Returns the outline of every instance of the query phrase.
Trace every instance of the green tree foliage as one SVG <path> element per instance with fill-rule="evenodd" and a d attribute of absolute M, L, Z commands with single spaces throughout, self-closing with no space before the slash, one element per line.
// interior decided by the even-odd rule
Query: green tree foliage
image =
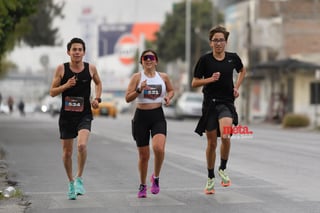
<path fill-rule="evenodd" d="M 173 61 L 179 58 L 185 61 L 185 45 L 186 9 L 186 5 L 185 1 L 180 3 L 176 3 L 173 8 L 173 12 L 166 15 L 165 23 L 161 26 L 160 30 L 157 34 L 157 51 L 161 59 L 168 62 Z M 197 60 L 199 56 L 209 50 L 209 44 L 208 31 L 217 23 L 222 23 L 223 17 L 213 5 L 211 0 L 193 0 L 191 3 L 191 65 Z"/>
<path fill-rule="evenodd" d="M 15 33 L 16 27 L 19 23 L 23 23 L 23 18 L 27 17 L 36 11 L 36 7 L 39 0 L 0 0 L 0 58 L 7 51 L 13 48 L 14 44 L 14 39 L 17 38 Z"/>
<path fill-rule="evenodd" d="M 0 75 L 8 66 L 4 65 L 10 63 L 4 62 L 4 54 L 12 50 L 17 42 L 24 41 L 28 45 L 32 46 L 47 45 L 53 45 L 57 44 L 58 29 L 52 27 L 52 22 L 55 17 L 59 16 L 63 19 L 62 10 L 65 4 L 57 5 L 53 4 L 53 0 L 0 0 Z"/>
<path fill-rule="evenodd" d="M 27 17 L 36 11 L 36 7 L 39 0 L 0 0 L 0 76 L 2 76 L 5 71 L 10 67 L 9 62 L 5 62 L 3 57 L 8 51 L 13 49 L 16 39 L 23 33 L 20 31 L 16 31 L 17 25 L 25 22 Z"/>
<path fill-rule="evenodd" d="M 58 28 L 53 28 L 52 22 L 56 17 L 64 18 L 62 11 L 64 4 L 58 5 L 53 3 L 53 0 L 43 0 L 39 2 L 39 3 L 37 12 L 30 17 L 28 21 L 31 23 L 28 27 L 27 32 L 22 38 L 25 43 L 33 47 L 34 46 L 46 45 L 53 46 L 62 43 L 58 41 Z"/>

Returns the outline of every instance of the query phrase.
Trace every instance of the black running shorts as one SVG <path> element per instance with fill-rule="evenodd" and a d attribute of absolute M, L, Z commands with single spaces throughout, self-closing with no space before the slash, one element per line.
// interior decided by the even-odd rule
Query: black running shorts
<path fill-rule="evenodd" d="M 86 115 L 85 116 L 79 117 L 71 117 L 65 118 L 64 116 L 62 119 L 60 115 L 59 122 L 59 127 L 60 135 L 60 139 L 72 139 L 77 137 L 78 135 L 78 131 L 82 129 L 88 129 L 90 132 L 91 130 L 92 115 Z"/>
<path fill-rule="evenodd" d="M 228 107 L 226 105 L 222 104 L 218 104 L 215 106 L 215 110 L 208 112 L 208 116 L 206 128 L 207 131 L 211 131 L 217 129 L 219 126 L 219 119 L 226 117 L 233 118 L 232 114 Z"/>
<path fill-rule="evenodd" d="M 137 146 L 140 147 L 147 146 L 149 145 L 150 135 L 152 137 L 157 134 L 162 134 L 166 135 L 167 131 L 167 125 L 163 111 L 162 107 L 157 108 L 149 110 L 136 109 L 133 120 L 132 121 L 132 134 Z"/>

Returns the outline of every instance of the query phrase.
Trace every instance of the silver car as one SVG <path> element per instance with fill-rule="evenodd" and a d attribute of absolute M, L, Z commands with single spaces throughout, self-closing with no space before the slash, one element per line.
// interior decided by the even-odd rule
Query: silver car
<path fill-rule="evenodd" d="M 185 92 L 178 98 L 175 109 L 176 117 L 181 119 L 186 118 L 194 118 L 201 117 L 202 113 L 202 106 L 203 94 L 199 92 Z"/>

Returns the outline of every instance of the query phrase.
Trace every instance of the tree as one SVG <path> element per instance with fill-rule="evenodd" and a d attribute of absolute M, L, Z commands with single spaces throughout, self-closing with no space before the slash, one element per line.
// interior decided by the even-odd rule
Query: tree
<path fill-rule="evenodd" d="M 186 5 L 186 1 L 174 4 L 173 11 L 171 14 L 167 14 L 164 24 L 161 26 L 160 30 L 157 34 L 157 51 L 161 59 L 168 62 L 173 61 L 179 58 L 185 61 L 185 47 Z M 191 62 L 192 65 L 199 57 L 203 53 L 209 50 L 209 41 L 208 32 L 214 25 L 223 21 L 223 17 L 221 13 L 213 5 L 211 0 L 193 0 L 191 3 Z"/>
<path fill-rule="evenodd" d="M 24 18 L 27 17 L 36 11 L 36 6 L 39 0 L 9 0 L 11 1 L 4 0 L 0 0 L 0 58 L 7 51 L 13 48 L 14 44 L 14 39 L 18 36 L 15 34 L 16 26 L 20 23 L 24 23 Z"/>
<path fill-rule="evenodd" d="M 39 1 L 38 9 L 36 13 L 29 17 L 29 22 L 33 24 L 28 25 L 28 30 L 26 34 L 21 38 L 24 42 L 32 47 L 34 46 L 47 45 L 52 46 L 62 44 L 58 39 L 58 28 L 53 28 L 52 23 L 54 19 L 58 17 L 63 18 L 62 10 L 64 6 L 64 2 L 60 5 L 54 4 L 52 0 Z"/>
<path fill-rule="evenodd" d="M 0 76 L 7 66 L 3 66 L 6 64 L 10 64 L 4 62 L 5 53 L 12 50 L 17 42 L 24 41 L 28 45 L 32 46 L 47 45 L 54 45 L 56 44 L 58 29 L 52 29 L 52 20 L 57 16 L 64 17 L 61 13 L 64 6 L 64 2 L 60 5 L 54 5 L 52 0 L 0 0 Z"/>
<path fill-rule="evenodd" d="M 4 63 L 3 57 L 6 52 L 13 49 L 16 38 L 23 32 L 16 32 L 16 26 L 20 23 L 25 23 L 25 18 L 31 14 L 35 12 L 38 0 L 0 0 L 0 76 L 3 72 L 4 68 L 6 68 L 9 63 Z"/>

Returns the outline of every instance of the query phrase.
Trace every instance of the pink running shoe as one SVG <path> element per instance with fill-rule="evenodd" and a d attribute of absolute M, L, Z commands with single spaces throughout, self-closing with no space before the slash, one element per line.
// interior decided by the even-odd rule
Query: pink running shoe
<path fill-rule="evenodd" d="M 140 185 L 138 194 L 138 198 L 146 198 L 147 196 L 147 185 L 141 184 Z"/>
<path fill-rule="evenodd" d="M 159 182 L 159 178 L 155 178 L 154 175 L 153 173 L 150 180 L 152 185 L 150 190 L 152 194 L 158 194 L 160 190 Z"/>

